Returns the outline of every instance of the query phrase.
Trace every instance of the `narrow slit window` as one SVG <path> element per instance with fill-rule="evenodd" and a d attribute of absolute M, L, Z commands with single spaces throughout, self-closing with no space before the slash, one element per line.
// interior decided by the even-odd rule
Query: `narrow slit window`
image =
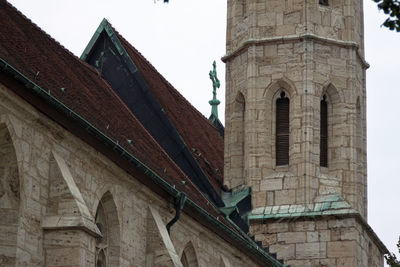
<path fill-rule="evenodd" d="M 320 5 L 329 6 L 329 0 L 319 0 L 319 3 Z"/>
<path fill-rule="evenodd" d="M 289 117 L 290 103 L 289 98 L 286 97 L 285 92 L 282 92 L 276 102 L 276 166 L 285 165 L 289 165 L 289 136 L 290 132 L 289 127 Z"/>
<path fill-rule="evenodd" d="M 320 103 L 320 166 L 324 167 L 328 167 L 328 106 L 327 104 L 326 97 L 324 94 L 323 98 Z"/>

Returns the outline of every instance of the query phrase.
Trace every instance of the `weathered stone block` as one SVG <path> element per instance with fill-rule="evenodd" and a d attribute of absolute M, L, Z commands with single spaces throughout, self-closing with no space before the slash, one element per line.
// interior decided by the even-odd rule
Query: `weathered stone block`
<path fill-rule="evenodd" d="M 276 245 L 271 245 L 269 248 L 272 253 L 277 253 L 277 258 L 280 259 L 290 260 L 295 258 L 295 244 L 282 244 L 284 245 L 278 244 L 274 244 Z"/>
<path fill-rule="evenodd" d="M 282 190 L 282 179 L 280 178 L 276 178 L 278 179 L 266 179 L 261 181 L 260 189 L 264 191 L 271 191 L 278 190 Z"/>
<path fill-rule="evenodd" d="M 322 258 L 326 258 L 326 243 L 324 242 L 318 242 L 316 243 L 312 243 L 296 244 L 296 259 L 309 259 Z"/>
<path fill-rule="evenodd" d="M 328 242 L 327 249 L 328 247 L 328 257 L 334 257 L 338 258 L 347 257 L 355 257 L 357 252 L 356 243 L 355 241 L 330 241 L 332 242 Z"/>
<path fill-rule="evenodd" d="M 289 227 L 288 223 L 284 222 L 279 222 L 281 223 L 269 223 L 268 226 L 268 233 L 278 233 L 287 232 L 289 228 Z"/>
<path fill-rule="evenodd" d="M 287 232 L 283 233 L 279 233 L 277 234 L 278 240 L 278 242 L 283 242 L 287 244 L 294 243 L 302 243 L 306 242 L 307 238 L 306 237 L 306 233 L 304 232 Z"/>

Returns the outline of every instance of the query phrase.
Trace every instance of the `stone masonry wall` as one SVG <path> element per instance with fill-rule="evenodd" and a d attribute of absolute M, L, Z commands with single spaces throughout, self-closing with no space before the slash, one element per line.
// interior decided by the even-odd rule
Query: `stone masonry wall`
<path fill-rule="evenodd" d="M 365 71 L 368 66 L 364 59 L 363 21 L 362 0 L 329 0 L 329 6 L 318 5 L 319 0 L 249 0 L 228 0 L 227 36 L 226 55 L 222 58 L 226 63 L 226 88 L 225 173 L 224 182 L 229 188 L 252 187 L 253 212 L 251 216 L 251 232 L 267 246 L 290 266 L 382 266 L 382 252 L 377 247 L 379 242 L 371 239 L 366 225 L 354 219 L 360 214 L 363 219 L 367 216 L 366 117 Z M 276 100 L 283 91 L 290 100 L 289 165 L 275 166 L 275 138 Z M 325 95 L 328 105 L 328 167 L 320 167 L 320 101 Z M 237 119 L 234 114 L 235 100 L 240 93 L 245 98 L 245 114 L 243 118 L 244 170 L 238 168 L 236 151 L 238 146 Z M 339 198 L 347 210 L 329 210 L 325 200 Z M 320 217 L 311 217 L 300 219 L 302 212 L 316 213 L 321 207 Z M 325 214 L 337 214 L 336 219 Z M 354 218 L 348 218 L 350 212 Z"/>
<path fill-rule="evenodd" d="M 10 267 L 11 266 L 15 266 L 17 245 L 18 219 L 18 209 L 20 201 L 18 171 L 18 169 L 15 152 L 11 140 L 11 138 L 5 125 L 0 125 L 0 212 L 2 215 L 0 218 L 0 243 L 0 266 Z"/>
<path fill-rule="evenodd" d="M 300 1 L 296 0 L 247 1 L 231 0 L 228 4 L 227 48 L 226 65 L 226 80 L 225 183 L 230 189 L 251 186 L 253 190 L 253 203 L 255 207 L 311 203 L 320 195 L 339 194 L 356 210 L 365 218 L 367 213 L 366 166 L 366 124 L 365 63 L 362 58 L 363 52 L 362 1 L 331 0 L 328 7 L 319 5 L 317 0 Z M 275 102 L 281 91 L 285 91 L 290 100 L 290 117 L 289 166 L 275 166 Z M 320 101 L 325 94 L 328 104 L 328 167 L 319 167 L 320 117 Z M 237 96 L 243 94 L 245 102 L 245 113 L 243 117 L 244 133 L 238 130 L 237 125 L 240 125 L 234 112 Z M 316 37 L 303 37 L 304 33 Z M 244 157 L 244 164 L 239 160 Z M 244 150 L 239 154 L 242 145 Z"/>
<path fill-rule="evenodd" d="M 323 37 L 337 40 L 352 41 L 360 45 L 360 52 L 364 55 L 364 48 L 363 41 L 364 37 L 363 22 L 363 0 L 329 0 L 329 6 L 319 5 L 319 0 L 271 0 L 267 1 L 263 0 L 228 0 L 227 21 L 227 53 L 232 52 L 247 40 L 254 39 L 271 38 L 283 36 L 291 36 L 309 33 Z"/>
<path fill-rule="evenodd" d="M 364 82 L 365 72 L 362 68 L 355 50 L 347 47 L 340 47 L 311 41 L 307 42 L 279 42 L 253 46 L 227 63 L 226 123 L 225 154 L 225 182 L 231 189 L 246 185 L 253 187 L 253 203 L 256 207 L 291 204 L 312 203 L 317 196 L 335 193 L 341 195 L 357 210 L 364 216 L 366 215 L 366 173 L 365 112 L 365 87 Z M 289 154 L 290 158 L 288 166 L 275 166 L 275 102 L 281 91 L 285 91 L 290 100 L 290 143 Z M 231 122 L 236 98 L 239 92 L 245 97 L 244 135 L 244 171 L 237 169 L 236 156 L 234 152 L 237 145 L 237 130 Z M 320 100 L 324 94 L 328 99 L 328 167 L 319 167 Z M 360 101 L 360 116 L 357 115 L 357 101 Z M 357 124 L 362 130 L 357 132 Z"/>
<path fill-rule="evenodd" d="M 116 208 L 119 225 L 118 237 L 119 247 L 119 266 L 146 266 L 147 223 L 149 216 L 149 205 L 160 214 L 164 226 L 176 214 L 173 205 L 168 203 L 118 167 L 97 151 L 37 111 L 7 88 L 0 84 L 0 121 L 1 129 L 7 129 L 11 143 L 15 150 L 15 161 L 18 167 L 21 200 L 18 209 L 18 230 L 11 233 L 3 227 L 3 220 L 0 219 L 0 240 L 6 239 L 15 251 L 17 266 L 94 266 L 98 234 L 98 229 L 93 225 L 100 199 L 107 193 L 111 195 Z M 211 230 L 204 227 L 184 213 L 171 230 L 171 241 L 179 258 L 189 241 L 193 244 L 199 266 L 217 266 L 222 262 L 235 266 L 257 266 L 247 256 L 219 237 Z M 0 260 L 4 253 L 4 247 L 0 245 Z M 0 208 L 0 218 L 5 218 L 4 210 Z M 55 164 L 57 171 L 53 170 L 52 164 Z M 5 166 L 1 165 L 0 171 Z M 4 178 L 0 177 L 3 184 Z M 116 251 L 115 247 L 110 249 Z"/>
<path fill-rule="evenodd" d="M 366 232 L 364 227 L 354 218 L 315 218 L 307 219 L 303 218 L 295 219 L 294 218 L 290 221 L 267 221 L 264 223 L 252 223 L 252 230 L 256 240 L 262 241 L 263 246 L 268 246 L 271 253 L 277 253 L 277 259 L 284 259 L 285 264 L 294 267 L 332 267 L 336 266 L 347 267 L 362 266 L 375 267 L 379 267 L 383 266 L 383 259 L 379 250 Z"/>

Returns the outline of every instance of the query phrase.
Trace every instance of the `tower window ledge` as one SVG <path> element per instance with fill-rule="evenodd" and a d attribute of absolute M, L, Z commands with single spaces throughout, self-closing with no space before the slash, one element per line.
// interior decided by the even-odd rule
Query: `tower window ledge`
<path fill-rule="evenodd" d="M 289 172 L 289 165 L 278 165 L 280 166 L 275 166 L 274 169 L 274 171 L 279 172 Z"/>
<path fill-rule="evenodd" d="M 267 176 L 263 178 L 267 179 L 282 178 L 288 177 L 292 177 L 295 176 L 291 171 L 290 173 L 288 165 L 283 166 L 277 166 L 277 168 L 271 173 Z"/>
<path fill-rule="evenodd" d="M 327 167 L 319 166 L 320 173 L 324 174 L 328 174 L 329 172 L 329 168 Z"/>

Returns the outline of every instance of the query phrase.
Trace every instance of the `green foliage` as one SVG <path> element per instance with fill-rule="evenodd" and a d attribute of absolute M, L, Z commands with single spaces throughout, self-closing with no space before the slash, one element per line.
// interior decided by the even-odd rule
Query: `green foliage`
<path fill-rule="evenodd" d="M 397 259 L 394 253 L 390 253 L 386 255 L 385 254 L 385 258 L 387 263 L 390 267 L 400 267 L 400 261 L 398 260 Z M 399 240 L 397 244 L 397 247 L 400 253 L 400 238 L 399 236 Z"/>
<path fill-rule="evenodd" d="M 389 15 L 389 16 L 382 25 L 392 30 L 397 30 L 395 31 L 400 32 L 400 0 L 372 0 L 377 3 L 378 3 L 378 9 L 383 10 L 385 14 Z"/>

